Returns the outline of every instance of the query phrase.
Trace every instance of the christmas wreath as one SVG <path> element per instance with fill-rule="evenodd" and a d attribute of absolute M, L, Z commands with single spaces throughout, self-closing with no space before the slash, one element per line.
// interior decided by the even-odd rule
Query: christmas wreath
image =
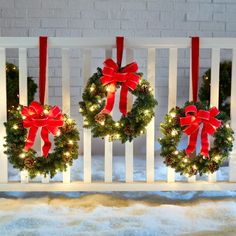
<path fill-rule="evenodd" d="M 164 163 L 168 166 L 174 168 L 176 172 L 190 176 L 200 174 L 200 175 L 212 173 L 219 169 L 223 162 L 228 157 L 233 145 L 233 131 L 228 123 L 226 123 L 227 118 L 214 106 L 210 108 L 202 103 L 197 101 L 198 82 L 199 62 L 199 37 L 192 37 L 192 86 L 193 102 L 186 102 L 183 108 L 176 107 L 171 109 L 169 113 L 165 116 L 164 120 L 161 124 L 161 131 L 164 137 L 159 139 L 161 146 L 161 150 L 160 154 L 164 157 Z M 182 150 L 178 150 L 179 144 L 184 133 L 189 137 L 189 142 L 187 148 Z M 200 132 L 200 141 L 201 147 L 199 155 L 196 153 L 198 136 Z M 208 138 L 209 135 L 213 136 L 213 145 L 210 146 Z"/>
<path fill-rule="evenodd" d="M 52 177 L 59 171 L 65 171 L 68 165 L 72 164 L 73 160 L 78 158 L 78 147 L 79 133 L 76 127 L 76 123 L 70 118 L 66 114 L 62 114 L 60 108 L 57 106 L 51 106 L 44 104 L 45 96 L 46 73 L 47 53 L 47 37 L 40 37 L 39 45 L 40 53 L 39 82 L 39 92 L 40 102 L 34 101 L 28 106 L 19 105 L 17 108 L 13 108 L 9 110 L 9 116 L 7 122 L 4 123 L 6 130 L 5 145 L 6 149 L 5 153 L 7 154 L 9 161 L 14 167 L 20 170 L 27 170 L 31 178 L 33 178 L 38 174 L 49 175 Z M 36 151 L 33 148 L 39 128 L 41 131 L 40 136 L 44 142 L 42 149 L 42 155 L 38 155 Z M 49 138 L 50 133 L 54 135 L 54 151 L 49 154 L 52 144 Z"/>
<path fill-rule="evenodd" d="M 123 47 L 123 37 L 117 37 L 117 64 L 111 59 L 105 60 L 103 69 L 98 68 L 96 73 L 89 79 L 82 95 L 83 101 L 79 103 L 80 107 L 80 111 L 84 118 L 84 128 L 91 128 L 94 137 L 99 137 L 103 138 L 107 136 L 110 141 L 115 140 L 119 140 L 123 143 L 127 141 L 131 141 L 136 137 L 145 132 L 145 128 L 152 118 L 155 112 L 154 110 L 157 103 L 153 95 L 153 91 L 149 83 L 143 79 L 141 73 L 137 73 L 138 67 L 136 63 L 134 62 L 123 67 L 121 67 L 121 62 Z M 120 87 L 120 98 L 119 107 L 122 115 L 119 121 L 115 121 L 112 117 L 111 112 L 114 105 L 115 93 Z M 136 98 L 131 110 L 127 113 L 127 98 L 128 92 L 131 92 Z"/>
<path fill-rule="evenodd" d="M 9 119 L 5 124 L 7 137 L 5 137 L 6 143 L 5 145 L 6 149 L 5 154 L 7 154 L 9 161 L 14 167 L 20 170 L 27 170 L 31 178 L 35 178 L 37 174 L 41 174 L 45 175 L 49 173 L 52 178 L 58 171 L 65 171 L 68 165 L 72 165 L 73 160 L 78 158 L 78 146 L 79 134 L 77 130 L 75 121 L 70 118 L 65 114 L 62 114 L 57 106 L 52 107 L 47 105 L 42 106 L 34 100 L 29 107 L 19 106 L 16 108 L 12 108 L 9 112 Z M 41 135 L 45 145 L 42 147 L 43 155 L 38 155 L 36 151 L 32 147 L 34 143 L 36 134 L 39 127 L 42 127 Z M 54 136 L 54 144 L 55 146 L 53 152 L 49 153 L 51 143 L 48 138 L 50 131 Z M 30 128 L 28 132 L 27 128 Z"/>
<path fill-rule="evenodd" d="M 187 176 L 207 174 L 215 172 L 228 157 L 233 145 L 233 131 L 228 123 L 225 122 L 225 117 L 214 107 L 208 110 L 208 107 L 199 102 L 187 102 L 183 108 L 175 107 L 165 116 L 164 121 L 161 124 L 161 131 L 164 137 L 159 139 L 161 146 L 161 150 L 160 155 L 164 157 L 165 164 L 175 169 L 175 171 Z M 178 150 L 178 146 L 184 133 L 190 135 L 188 148 L 183 150 Z M 201 152 L 197 155 L 195 154 L 196 144 L 200 125 L 203 125 L 201 133 Z M 214 140 L 213 144 L 209 151 L 208 150 L 209 146 L 207 134 L 213 134 Z"/>

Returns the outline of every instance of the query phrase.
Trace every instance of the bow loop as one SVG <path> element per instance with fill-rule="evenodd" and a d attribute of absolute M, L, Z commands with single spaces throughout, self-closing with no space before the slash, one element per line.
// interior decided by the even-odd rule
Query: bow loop
<path fill-rule="evenodd" d="M 28 136 L 25 145 L 25 150 L 29 150 L 33 145 L 35 141 L 36 135 L 38 128 L 42 127 L 41 134 L 41 138 L 42 138 L 44 142 L 44 146 L 42 147 L 43 153 L 44 156 L 47 157 L 51 146 L 51 142 L 48 138 L 50 132 L 54 135 L 56 135 L 59 130 L 59 126 L 60 127 L 64 125 L 64 117 L 61 113 L 60 108 L 57 106 L 52 107 L 48 112 L 44 113 L 44 109 L 42 105 L 35 101 L 34 101 L 28 106 L 30 107 L 23 107 L 21 114 L 26 117 L 23 120 L 23 124 L 24 128 L 29 128 Z"/>
<path fill-rule="evenodd" d="M 201 140 L 201 154 L 207 157 L 209 156 L 209 151 L 208 153 L 209 146 L 208 135 L 214 135 L 216 129 L 220 126 L 221 122 L 221 121 L 215 118 L 216 115 L 219 114 L 219 110 L 215 107 L 212 108 L 208 111 L 204 110 L 200 110 L 198 111 L 196 106 L 194 105 L 190 105 L 185 108 L 185 113 L 186 117 L 181 117 L 180 120 L 180 125 L 183 126 L 188 126 L 182 131 L 186 134 L 190 136 L 190 138 L 188 146 L 186 149 L 186 153 L 189 154 L 193 152 L 196 148 L 197 139 L 200 126 L 202 123 Z"/>

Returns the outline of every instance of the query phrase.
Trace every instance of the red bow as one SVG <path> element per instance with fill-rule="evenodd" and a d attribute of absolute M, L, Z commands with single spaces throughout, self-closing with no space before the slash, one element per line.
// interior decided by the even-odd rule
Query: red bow
<path fill-rule="evenodd" d="M 180 122 L 181 126 L 187 126 L 183 131 L 185 134 L 190 135 L 189 143 L 185 153 L 189 154 L 192 153 L 196 148 L 197 139 L 199 130 L 201 124 L 203 124 L 202 130 L 201 133 L 201 151 L 200 153 L 204 156 L 208 157 L 209 155 L 208 148 L 209 150 L 208 134 L 213 135 L 218 127 L 221 125 L 221 121 L 215 118 L 215 116 L 219 114 L 219 110 L 215 107 L 213 107 L 208 111 L 204 110 L 200 110 L 198 111 L 195 105 L 190 105 L 185 108 L 185 116 L 187 117 L 182 117 L 180 118 Z"/>
<path fill-rule="evenodd" d="M 128 89 L 135 90 L 138 84 L 140 77 L 139 75 L 135 74 L 138 70 L 138 66 L 136 62 L 131 63 L 125 66 L 124 68 L 120 69 L 119 68 L 118 64 L 113 61 L 113 59 L 106 59 L 104 62 L 104 67 L 102 71 L 103 75 L 101 79 L 102 84 L 105 85 L 109 84 L 109 86 L 106 104 L 105 108 L 101 112 L 109 114 L 112 110 L 114 105 L 115 99 L 116 83 L 119 82 L 123 83 L 122 86 L 120 94 L 120 99 L 119 108 L 122 114 L 125 116 L 127 115 L 127 101 Z"/>
<path fill-rule="evenodd" d="M 24 148 L 28 151 L 33 145 L 35 141 L 37 131 L 39 127 L 42 127 L 41 132 L 41 138 L 43 139 L 44 143 L 43 148 L 42 146 L 43 156 L 46 158 L 51 147 L 51 143 L 49 139 L 49 134 L 50 132 L 55 136 L 59 130 L 58 126 L 59 127 L 60 127 L 64 125 L 64 118 L 58 106 L 56 106 L 52 107 L 49 111 L 45 112 L 43 106 L 36 101 L 34 101 L 27 107 L 23 107 L 22 112 L 21 112 L 24 117 L 23 118 L 23 124 L 24 128 L 29 128 L 28 136 Z"/>

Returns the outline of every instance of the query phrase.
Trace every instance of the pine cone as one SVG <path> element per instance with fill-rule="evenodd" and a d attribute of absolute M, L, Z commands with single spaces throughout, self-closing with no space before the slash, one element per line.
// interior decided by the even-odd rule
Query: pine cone
<path fill-rule="evenodd" d="M 98 113 L 95 117 L 95 121 L 100 124 L 103 122 L 105 122 L 106 117 L 105 114 L 101 113 Z"/>
<path fill-rule="evenodd" d="M 127 125 L 124 129 L 124 133 L 128 136 L 132 136 L 134 132 L 135 131 L 128 126 Z"/>
<path fill-rule="evenodd" d="M 139 92 L 146 94 L 149 92 L 149 86 L 145 84 L 144 83 L 141 87 L 141 91 Z"/>
<path fill-rule="evenodd" d="M 167 156 L 165 159 L 165 161 L 166 165 L 170 166 L 173 162 L 172 158 L 170 157 L 172 156 Z"/>
<path fill-rule="evenodd" d="M 35 161 L 34 159 L 30 157 L 26 157 L 24 160 L 24 165 L 28 168 L 30 169 L 34 167 Z"/>
<path fill-rule="evenodd" d="M 218 168 L 218 164 L 214 162 L 212 162 L 212 163 L 208 165 L 208 167 L 211 173 L 215 172 Z"/>

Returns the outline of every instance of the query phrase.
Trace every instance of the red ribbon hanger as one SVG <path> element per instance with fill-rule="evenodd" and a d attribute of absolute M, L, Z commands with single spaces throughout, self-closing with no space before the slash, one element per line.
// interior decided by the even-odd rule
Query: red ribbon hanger
<path fill-rule="evenodd" d="M 197 139 L 201 123 L 203 125 L 201 133 L 201 149 L 200 153 L 204 156 L 209 157 L 209 146 L 208 135 L 213 135 L 218 127 L 221 125 L 221 121 L 215 118 L 219 113 L 219 110 L 215 107 L 210 108 L 209 111 L 203 110 L 197 110 L 197 107 L 194 105 L 190 105 L 185 108 L 185 117 L 180 117 L 180 122 L 181 126 L 186 126 L 186 128 L 182 131 L 186 134 L 190 136 L 189 141 L 188 147 L 186 149 L 186 154 L 188 155 L 196 150 Z M 199 66 L 199 37 L 192 37 L 191 43 L 192 69 L 191 74 L 192 72 L 192 87 L 193 101 L 196 103 L 198 99 L 198 88 Z"/>
<path fill-rule="evenodd" d="M 101 78 L 102 85 L 108 85 L 107 100 L 104 109 L 100 112 L 108 114 L 113 110 L 115 100 L 116 84 L 118 82 L 122 83 L 120 94 L 120 98 L 119 107 L 121 113 L 125 116 L 127 115 L 127 101 L 128 89 L 135 90 L 139 82 L 140 76 L 136 74 L 138 67 L 137 63 L 133 62 L 129 64 L 122 68 L 121 66 L 122 62 L 123 51 L 124 45 L 124 37 L 116 37 L 117 55 L 117 63 L 115 63 L 113 59 L 109 58 L 104 61 L 104 67 L 102 71 L 103 75 Z"/>
<path fill-rule="evenodd" d="M 39 97 L 40 103 L 34 101 L 28 106 L 24 106 L 21 112 L 23 117 L 23 124 L 24 128 L 29 128 L 28 134 L 24 149 L 27 151 L 34 145 L 35 140 L 37 131 L 41 126 L 41 137 L 44 142 L 42 149 L 44 157 L 47 157 L 51 147 L 51 143 L 49 139 L 49 134 L 57 135 L 59 131 L 59 127 L 64 126 L 64 118 L 59 107 L 57 106 L 52 107 L 50 110 L 44 110 L 45 95 L 46 81 L 46 76 L 47 54 L 47 50 L 48 46 L 47 42 L 47 37 L 40 37 L 39 40 Z"/>

